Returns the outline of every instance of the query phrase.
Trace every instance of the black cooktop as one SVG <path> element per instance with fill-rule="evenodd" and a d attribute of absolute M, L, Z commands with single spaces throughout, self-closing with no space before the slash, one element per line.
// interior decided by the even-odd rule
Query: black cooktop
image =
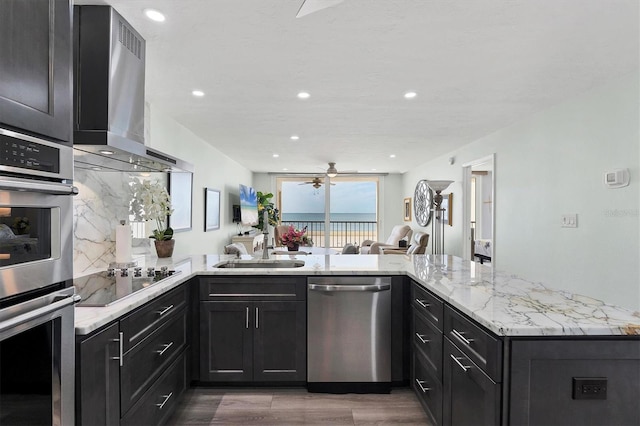
<path fill-rule="evenodd" d="M 73 283 L 76 289 L 76 294 L 81 295 L 81 301 L 75 305 L 83 307 L 91 306 L 96 307 L 107 306 L 128 296 L 138 291 L 160 282 L 168 278 L 176 273 L 176 271 L 170 270 L 154 271 L 156 270 L 140 271 L 127 270 L 124 276 L 122 270 L 111 270 L 92 274 L 74 279 Z"/>

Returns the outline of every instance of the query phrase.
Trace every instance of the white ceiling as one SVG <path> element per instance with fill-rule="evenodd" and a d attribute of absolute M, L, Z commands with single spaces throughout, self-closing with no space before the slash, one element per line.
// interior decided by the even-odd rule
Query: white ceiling
<path fill-rule="evenodd" d="M 111 4 L 147 39 L 146 99 L 241 165 L 257 172 L 322 172 L 332 160 L 340 170 L 403 172 L 612 79 L 639 70 L 639 4 L 637 0 L 349 0 L 298 19 L 294 18 L 303 0 L 81 0 L 75 4 Z M 168 17 L 162 25 L 145 19 L 141 11 L 148 6 L 160 10 Z M 308 91 L 312 97 L 302 101 L 295 96 L 300 91 Z M 412 101 L 402 97 L 407 90 L 419 93 Z M 190 94 L 196 88 L 207 94 L 199 99 Z M 297 142 L 289 139 L 294 133 L 301 137 Z"/>

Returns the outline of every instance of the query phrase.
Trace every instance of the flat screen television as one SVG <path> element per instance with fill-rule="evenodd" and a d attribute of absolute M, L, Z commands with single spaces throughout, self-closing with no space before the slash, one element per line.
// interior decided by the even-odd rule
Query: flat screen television
<path fill-rule="evenodd" d="M 241 223 L 244 225 L 253 226 L 259 224 L 258 215 L 258 209 L 257 194 L 254 188 L 241 184 L 239 185 L 240 193 L 240 209 Z"/>

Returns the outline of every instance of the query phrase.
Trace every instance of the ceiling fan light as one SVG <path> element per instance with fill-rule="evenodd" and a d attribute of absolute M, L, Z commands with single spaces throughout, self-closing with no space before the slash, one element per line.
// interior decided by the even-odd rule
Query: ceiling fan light
<path fill-rule="evenodd" d="M 337 176 L 338 172 L 336 168 L 335 169 L 335 165 L 334 161 L 327 164 L 329 164 L 329 167 L 326 172 L 327 176 L 331 177 L 332 178 Z"/>

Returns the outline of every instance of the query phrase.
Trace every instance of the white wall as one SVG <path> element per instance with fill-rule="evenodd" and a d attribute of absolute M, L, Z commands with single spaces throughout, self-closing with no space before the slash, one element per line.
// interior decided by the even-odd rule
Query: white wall
<path fill-rule="evenodd" d="M 496 196 L 494 202 L 496 213 L 495 239 L 498 268 L 557 289 L 563 289 L 634 309 L 640 308 L 640 116 L 639 77 L 637 73 L 597 88 L 469 144 L 406 173 L 403 182 L 404 196 L 412 196 L 415 184 L 420 179 L 452 179 L 456 181 L 450 187 L 454 193 L 454 226 L 445 229 L 445 252 L 462 255 L 462 171 L 461 164 L 496 152 Z M 603 172 L 616 168 L 629 168 L 631 177 L 630 186 L 619 189 L 606 189 L 603 184 Z M 578 213 L 578 228 L 561 228 L 561 214 Z M 450 167 L 446 159 L 455 155 L 456 163 Z"/>
<path fill-rule="evenodd" d="M 232 223 L 232 204 L 239 204 L 239 184 L 252 185 L 252 172 L 226 156 L 183 126 L 151 105 L 150 112 L 148 145 L 161 151 L 192 163 L 195 167 L 193 178 L 192 225 L 191 231 L 175 233 L 176 244 L 174 255 L 214 253 L 222 253 L 224 246 L 230 243 L 231 237 L 237 233 L 236 224 Z M 205 188 L 220 190 L 221 194 L 220 204 L 221 208 L 220 217 L 221 227 L 217 230 L 204 232 L 204 196 Z"/>

